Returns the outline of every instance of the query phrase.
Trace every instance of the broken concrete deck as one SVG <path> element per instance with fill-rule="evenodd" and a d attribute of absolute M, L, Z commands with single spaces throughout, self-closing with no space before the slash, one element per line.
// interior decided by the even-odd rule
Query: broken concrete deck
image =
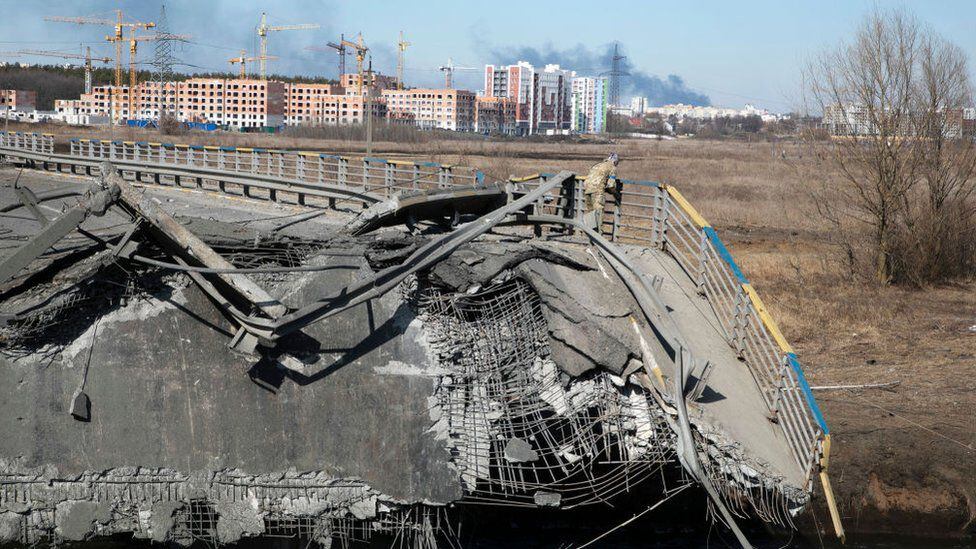
<path fill-rule="evenodd" d="M 332 494 L 344 488 L 359 494 L 336 507 L 367 519 L 396 504 L 447 505 L 483 488 L 489 468 L 479 455 L 504 441 L 502 455 L 515 469 L 540 458 L 543 434 L 496 440 L 486 430 L 500 406 L 483 395 L 469 395 L 459 417 L 467 430 L 438 429 L 438 415 L 451 411 L 436 398 L 456 399 L 457 374 L 445 370 L 446 350 L 430 343 L 430 327 L 407 298 L 408 286 L 311 325 L 287 343 L 303 364 L 286 371 L 272 365 L 262 372 L 263 386 L 254 383 L 256 358 L 227 349 L 233 328 L 196 286 L 173 279 L 151 295 L 138 295 L 67 334 L 64 343 L 0 361 L 0 478 L 47 484 L 24 502 L 0 494 L 0 519 L 12 513 L 30 517 L 67 501 L 83 503 L 62 515 L 81 517 L 81 524 L 58 524 L 62 540 L 92 536 L 97 524 L 108 525 L 101 507 L 85 507 L 94 492 L 110 484 L 174 478 L 184 492 L 149 494 L 150 506 L 181 505 L 196 497 L 224 505 L 225 540 L 262 533 L 257 513 L 232 507 L 260 501 L 272 507 L 318 489 Z M 611 394 L 640 422 L 627 421 L 625 457 L 639 457 L 650 440 L 664 445 L 668 439 L 651 427 L 661 420 L 633 388 L 623 387 L 642 348 L 632 328 L 637 305 L 598 253 L 581 243 L 532 241 L 504 235 L 515 229 L 467 245 L 428 274 L 451 299 L 473 294 L 513 277 L 526 282 L 540 301 L 541 321 L 547 329 L 546 361 L 530 356 L 531 374 L 549 392 L 562 385 L 560 397 L 584 410 L 588 404 L 620 407 L 619 402 L 585 402 Z M 719 467 L 740 468 L 729 474 L 788 494 L 790 509 L 806 502 L 806 474 L 794 461 L 780 428 L 768 420 L 759 388 L 723 337 L 714 315 L 675 262 L 662 252 L 630 247 L 627 252 L 646 273 L 664 276 L 661 293 L 681 331 L 693 342 L 695 355 L 713 363 L 707 397 L 692 405 L 692 419 Z M 273 286 L 272 295 L 293 309 L 372 275 L 383 249 L 366 249 L 373 236 L 351 239 L 338 235 L 351 216 L 333 212 L 279 230 L 281 234 L 325 240 L 336 235 L 342 255 L 314 255 L 309 261 L 331 269 L 295 275 Z M 194 191 L 151 188 L 165 208 L 214 238 L 245 242 L 307 212 L 303 209 Z M 66 410 L 86 364 L 90 366 L 86 387 L 92 401 L 91 422 L 78 422 Z M 31 234 L 38 226 L 23 209 L 0 219 L 9 241 Z M 81 178 L 24 176 L 36 192 L 83 185 Z M 123 220 L 109 215 L 85 226 L 91 230 L 117 231 Z M 535 491 L 535 505 L 559 505 L 558 491 Z M 475 443 L 460 451 L 455 434 L 479 431 Z M 462 475 L 458 452 L 464 453 L 477 474 Z M 0 188 L 0 204 L 17 201 L 10 188 Z M 72 198 L 43 204 L 54 215 Z M 370 493 L 367 511 L 348 503 Z M 248 485 L 267 487 L 264 496 L 254 495 Z"/>

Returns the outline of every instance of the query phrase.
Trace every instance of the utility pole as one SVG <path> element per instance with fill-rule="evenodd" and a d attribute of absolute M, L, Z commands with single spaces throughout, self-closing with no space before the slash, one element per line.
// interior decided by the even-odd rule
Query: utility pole
<path fill-rule="evenodd" d="M 169 114 L 170 101 L 169 101 L 167 85 L 173 81 L 173 66 L 176 61 L 173 55 L 172 40 L 164 3 L 160 8 L 160 14 L 157 26 L 157 34 L 158 38 L 155 43 L 155 49 L 152 65 L 154 79 L 158 82 L 159 90 L 157 112 L 157 126 L 161 125 L 162 120 Z M 178 117 L 178 112 L 173 112 L 174 116 Z M 176 102 L 175 89 L 173 101 Z"/>
<path fill-rule="evenodd" d="M 366 88 L 366 94 L 365 103 L 366 107 L 364 115 L 366 116 L 366 157 L 372 157 L 372 102 L 371 93 L 372 75 L 371 56 L 370 54 L 368 69 L 366 73 L 369 79 Z"/>
<path fill-rule="evenodd" d="M 621 62 L 627 58 L 619 53 L 619 44 L 615 43 L 611 63 L 611 67 L 610 71 L 604 74 L 608 75 L 610 79 L 609 101 L 612 106 L 619 106 L 619 93 L 621 77 L 630 75 L 622 69 Z"/>

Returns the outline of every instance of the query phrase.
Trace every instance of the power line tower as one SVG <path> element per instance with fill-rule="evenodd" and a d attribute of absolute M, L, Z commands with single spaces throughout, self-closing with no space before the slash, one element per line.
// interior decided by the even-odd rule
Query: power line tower
<path fill-rule="evenodd" d="M 630 76 L 627 72 L 622 69 L 621 65 L 626 56 L 620 54 L 619 49 L 619 44 L 615 43 L 611 63 L 611 70 L 605 74 L 609 76 L 609 103 L 612 105 L 619 105 L 619 101 L 620 81 L 623 76 Z"/>
<path fill-rule="evenodd" d="M 173 66 L 178 62 L 173 53 L 173 43 L 177 38 L 170 33 L 165 7 L 162 3 L 159 19 L 157 20 L 154 55 L 152 63 L 152 76 L 151 80 L 155 81 L 159 89 L 158 98 L 158 111 L 157 124 L 167 115 L 175 115 L 177 95 L 173 89 L 172 98 L 169 97 L 169 86 L 174 80 Z"/>

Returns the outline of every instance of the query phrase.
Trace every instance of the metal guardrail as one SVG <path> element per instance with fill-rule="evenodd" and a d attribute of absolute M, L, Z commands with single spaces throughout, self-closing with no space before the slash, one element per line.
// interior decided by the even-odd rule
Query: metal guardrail
<path fill-rule="evenodd" d="M 829 430 L 796 356 L 756 292 L 735 262 L 715 230 L 673 186 L 649 182 L 618 179 L 618 195 L 615 199 L 608 194 L 600 232 L 614 242 L 637 244 L 664 250 L 675 259 L 709 303 L 725 334 L 726 340 L 747 365 L 764 398 L 770 415 L 781 427 L 797 464 L 806 475 L 812 472 L 819 463 L 823 468 L 829 457 Z M 582 214 L 582 191 L 584 178 L 576 175 L 572 213 L 566 209 L 569 202 L 565 196 L 552 194 L 537 206 L 538 212 L 579 219 Z M 535 174 L 515 180 L 528 182 L 537 177 L 546 180 L 552 174 Z"/>
<path fill-rule="evenodd" d="M 359 188 L 382 197 L 389 197 L 400 192 L 475 185 L 483 182 L 483 173 L 463 167 L 431 162 L 419 162 L 366 157 L 362 158 L 314 152 L 253 148 L 210 146 L 134 141 L 114 141 L 74 138 L 69 140 L 70 154 L 76 157 L 99 160 L 143 162 L 163 165 L 210 168 L 240 174 L 258 174 L 296 181 Z"/>
<path fill-rule="evenodd" d="M 54 136 L 51 134 L 44 134 L 21 132 L 8 132 L 0 131 L 0 147 L 8 147 L 40 153 L 52 154 L 54 151 Z"/>

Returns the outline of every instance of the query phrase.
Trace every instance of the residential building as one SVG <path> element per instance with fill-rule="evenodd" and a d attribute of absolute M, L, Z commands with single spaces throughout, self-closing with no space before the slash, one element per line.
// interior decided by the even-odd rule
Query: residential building
<path fill-rule="evenodd" d="M 485 65 L 484 97 L 508 97 L 516 101 L 516 132 L 520 135 L 527 135 L 548 130 L 568 130 L 571 126 L 571 118 L 572 72 L 553 64 L 546 65 L 541 71 L 526 61 L 520 61 L 514 65 L 503 66 Z"/>
<path fill-rule="evenodd" d="M 648 115 L 654 115 L 664 119 L 676 118 L 681 119 L 687 118 L 699 120 L 708 120 L 725 117 L 759 116 L 765 122 L 774 121 L 783 117 L 767 110 L 747 104 L 741 109 L 725 108 L 709 106 L 699 106 L 680 104 L 673 104 L 656 107 L 645 107 L 643 114 Z M 616 112 L 630 116 L 638 115 L 630 109 L 624 109 Z"/>
<path fill-rule="evenodd" d="M 630 107 L 632 114 L 635 116 L 643 115 L 648 106 L 648 98 L 636 96 L 631 98 Z"/>
<path fill-rule="evenodd" d="M 36 106 L 36 92 L 29 90 L 21 90 L 5 89 L 0 91 L 0 110 L 20 111 L 23 112 L 35 110 Z"/>
<path fill-rule="evenodd" d="M 474 130 L 479 133 L 488 134 L 492 133 L 496 134 L 511 135 L 516 134 L 516 116 L 517 104 L 515 100 L 508 97 L 486 97 L 480 96 L 475 99 L 475 111 Z"/>
<path fill-rule="evenodd" d="M 321 125 L 338 124 L 341 117 L 342 103 L 339 98 L 345 99 L 345 92 L 343 88 L 334 84 L 312 83 L 291 83 L 286 85 L 285 100 L 285 125 Z M 347 103 L 345 109 L 349 110 Z"/>
<path fill-rule="evenodd" d="M 129 87 L 94 86 L 91 94 L 82 94 L 77 101 L 58 100 L 55 105 L 57 112 L 69 115 L 85 115 L 97 117 L 107 117 L 114 122 L 133 119 L 158 119 L 161 106 L 176 116 L 179 120 L 189 122 L 207 122 L 234 128 L 257 128 L 281 126 L 284 122 L 286 83 L 253 79 L 230 79 L 195 78 L 182 82 L 167 84 L 161 87 L 157 82 L 140 83 L 137 87 L 132 101 L 133 113 L 129 112 Z"/>
<path fill-rule="evenodd" d="M 575 132 L 582 133 L 600 133 L 606 131 L 609 83 L 607 77 L 574 77 L 572 81 L 571 129 Z"/>
<path fill-rule="evenodd" d="M 466 90 L 414 88 L 402 90 L 390 89 L 381 90 L 382 99 L 386 106 L 388 119 L 393 123 L 400 122 L 410 123 L 424 129 L 441 129 L 457 131 L 473 131 L 475 114 L 475 93 Z"/>
<path fill-rule="evenodd" d="M 362 79 L 358 73 L 348 73 L 340 76 L 340 85 L 345 91 L 346 95 L 355 95 L 361 93 L 360 83 Z M 384 90 L 397 88 L 395 77 L 374 72 L 371 82 L 374 93 Z"/>

